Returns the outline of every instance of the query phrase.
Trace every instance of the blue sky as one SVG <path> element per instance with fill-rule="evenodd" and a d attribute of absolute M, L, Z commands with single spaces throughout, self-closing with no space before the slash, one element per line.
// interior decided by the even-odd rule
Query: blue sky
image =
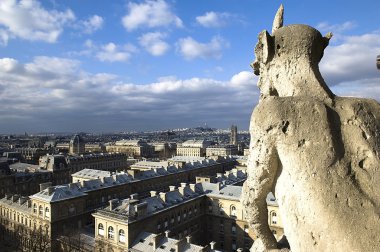
<path fill-rule="evenodd" d="M 240 129 L 248 129 L 250 113 L 258 100 L 257 78 L 253 75 L 249 65 L 254 60 L 253 49 L 257 41 L 257 34 L 264 29 L 270 31 L 274 15 L 281 2 L 285 5 L 285 24 L 304 23 L 317 28 L 324 34 L 330 31 L 335 34 L 320 65 L 321 71 L 326 81 L 337 95 L 370 97 L 380 101 L 380 71 L 376 70 L 375 59 L 380 52 L 380 1 L 252 1 L 204 0 L 200 1 L 180 0 L 119 1 L 71 0 L 42 1 L 32 0 L 0 0 L 0 133 L 22 132 L 83 131 L 105 132 L 125 130 L 147 130 L 192 127 L 207 124 L 212 127 L 225 128 L 236 123 Z"/>

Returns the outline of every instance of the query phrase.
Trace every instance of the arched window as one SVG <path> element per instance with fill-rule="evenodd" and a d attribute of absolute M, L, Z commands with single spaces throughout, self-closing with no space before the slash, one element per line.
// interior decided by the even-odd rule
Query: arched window
<path fill-rule="evenodd" d="M 114 230 L 112 226 L 111 225 L 108 229 L 108 237 L 109 239 L 113 239 L 114 237 Z"/>
<path fill-rule="evenodd" d="M 230 215 L 234 217 L 236 217 L 236 212 L 237 214 L 236 208 L 233 204 L 230 209 Z"/>
<path fill-rule="evenodd" d="M 45 210 L 45 217 L 50 217 L 50 211 L 48 207 L 46 207 Z"/>
<path fill-rule="evenodd" d="M 43 206 L 40 205 L 39 208 L 39 215 L 43 215 Z"/>
<path fill-rule="evenodd" d="M 125 233 L 123 229 L 120 229 L 119 232 L 119 242 L 125 243 Z"/>
<path fill-rule="evenodd" d="M 271 214 L 271 223 L 273 224 L 277 224 L 277 215 L 275 211 L 272 211 Z"/>
<path fill-rule="evenodd" d="M 102 236 L 104 236 L 104 227 L 102 223 L 99 223 L 98 226 L 98 234 Z"/>
<path fill-rule="evenodd" d="M 33 213 L 37 213 L 37 205 L 35 202 L 33 205 Z"/>

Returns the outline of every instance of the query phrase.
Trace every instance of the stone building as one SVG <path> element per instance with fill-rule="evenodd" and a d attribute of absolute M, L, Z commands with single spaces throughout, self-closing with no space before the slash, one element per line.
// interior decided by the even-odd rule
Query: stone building
<path fill-rule="evenodd" d="M 215 160 L 211 159 L 190 162 L 175 160 L 168 167 L 149 171 L 139 171 L 131 175 L 124 173 L 113 174 L 107 177 L 103 177 L 86 181 L 84 179 L 79 182 L 56 186 L 51 186 L 51 184 L 42 184 L 40 192 L 36 193 L 25 199 L 22 212 L 19 207 L 15 202 L 18 195 L 8 195 L 0 201 L 0 217 L 4 220 L 3 223 L 7 229 L 12 229 L 12 225 L 21 225 L 27 228 L 34 227 L 34 217 L 37 228 L 40 222 L 42 226 L 49 231 L 49 236 L 53 239 L 61 235 L 81 228 L 93 222 L 91 214 L 94 210 L 106 205 L 108 201 L 117 198 L 126 198 L 135 193 L 139 193 L 140 196 L 149 196 L 152 190 L 160 191 L 165 190 L 171 185 L 180 185 L 181 182 L 191 183 L 195 181 L 195 177 L 201 174 L 207 174 L 211 175 L 229 170 L 234 166 L 234 160 L 225 158 L 220 158 Z M 25 215 L 22 222 L 16 216 L 22 216 L 22 213 L 29 213 L 27 219 L 31 224 L 25 222 Z"/>
<path fill-rule="evenodd" d="M 74 135 L 70 141 L 69 146 L 69 154 L 78 154 L 76 155 L 84 154 L 85 152 L 85 143 L 84 139 L 79 135 L 78 134 Z"/>
<path fill-rule="evenodd" d="M 4 170 L 1 167 L 1 162 L 0 164 L 0 198 L 4 197 L 6 193 L 7 194 L 16 194 L 24 196 L 29 196 L 30 194 L 37 193 L 40 189 L 40 184 L 51 181 L 53 177 L 52 173 L 48 171 L 39 169 L 37 165 L 32 165 L 24 163 L 16 163 L 9 165 L 6 162 L 4 165 Z"/>
<path fill-rule="evenodd" d="M 21 161 L 24 162 L 32 164 L 38 164 L 39 160 L 40 157 L 45 155 L 47 154 L 49 150 L 47 149 L 31 147 L 24 147 L 20 148 L 15 148 L 14 150 L 17 152 L 21 153 L 21 157 L 22 157 Z"/>
<path fill-rule="evenodd" d="M 85 152 L 88 153 L 102 153 L 106 152 L 106 148 L 104 144 L 102 143 L 85 143 Z"/>
<path fill-rule="evenodd" d="M 226 145 L 222 146 L 218 145 L 219 146 L 210 146 L 206 148 L 206 157 L 211 156 L 226 156 L 237 155 L 238 153 L 238 149 L 236 145 Z"/>
<path fill-rule="evenodd" d="M 39 164 L 40 168 L 53 172 L 53 184 L 56 185 L 70 183 L 71 179 L 71 174 L 86 168 L 92 169 L 103 170 L 114 172 L 117 170 L 124 170 L 128 168 L 130 164 L 126 155 L 121 153 L 101 153 L 97 154 L 93 154 L 79 155 L 70 156 L 60 155 L 47 155 L 40 158 Z"/>
<path fill-rule="evenodd" d="M 188 140 L 179 145 L 177 145 L 177 156 L 193 156 L 204 157 L 206 154 L 206 148 L 211 144 L 209 141 L 203 140 Z"/>
<path fill-rule="evenodd" d="M 181 183 L 180 187 L 170 186 L 170 191 L 158 193 L 151 190 L 151 196 L 140 200 L 137 195 L 133 195 L 129 198 L 123 200 L 113 199 L 106 208 L 96 211 L 93 215 L 95 219 L 95 239 L 98 248 L 109 249 L 116 251 L 126 251 L 140 242 L 145 243 L 146 239 L 140 241 L 142 233 L 148 232 L 156 234 L 159 238 L 164 232 L 168 238 L 170 237 L 188 243 L 193 243 L 205 246 L 211 243 L 214 248 L 226 251 L 235 251 L 239 248 L 249 248 L 256 238 L 254 233 L 248 228 L 248 224 L 243 213 L 243 209 L 239 199 L 241 195 L 242 187 L 234 184 L 240 184 L 247 178 L 243 171 L 233 170 L 233 172 L 218 177 L 216 183 L 204 182 L 193 184 Z M 278 208 L 272 195 L 268 195 L 267 201 L 271 208 L 271 215 L 278 214 Z M 280 239 L 283 233 L 280 216 L 277 215 L 275 230 Z M 155 247 L 157 242 L 152 238 L 148 245 Z"/>
<path fill-rule="evenodd" d="M 148 145 L 145 141 L 141 140 L 119 140 L 121 141 L 117 141 L 113 144 L 110 144 L 106 145 L 106 151 L 116 153 L 114 152 L 120 153 L 124 153 L 131 157 L 151 157 L 154 151 L 154 147 Z"/>

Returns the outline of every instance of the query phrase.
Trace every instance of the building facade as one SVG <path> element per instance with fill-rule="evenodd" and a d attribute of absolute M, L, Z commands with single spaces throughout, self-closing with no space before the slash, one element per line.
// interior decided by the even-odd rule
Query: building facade
<path fill-rule="evenodd" d="M 152 190 L 150 198 L 139 199 L 136 194 L 130 198 L 122 200 L 116 199 L 109 201 L 109 206 L 101 210 L 96 211 L 93 215 L 95 219 L 95 240 L 99 252 L 101 248 L 115 251 L 127 251 L 138 243 L 142 232 L 154 233 L 158 236 L 164 234 L 168 237 L 205 246 L 212 243 L 213 249 L 224 251 L 235 251 L 239 249 L 249 249 L 256 238 L 255 234 L 249 228 L 243 212 L 243 207 L 240 200 L 242 186 L 233 185 L 243 182 L 246 176 L 243 171 L 235 171 L 225 175 L 223 179 L 215 183 L 205 182 L 194 184 L 182 183 L 178 188 L 171 186 L 169 191 L 158 193 Z M 268 219 L 271 228 L 278 240 L 283 234 L 281 219 L 278 212 L 278 207 L 272 195 L 268 195 L 267 203 L 271 210 Z M 272 223 L 274 213 L 276 216 L 276 224 Z M 155 241 L 151 239 L 150 246 L 155 246 Z"/>

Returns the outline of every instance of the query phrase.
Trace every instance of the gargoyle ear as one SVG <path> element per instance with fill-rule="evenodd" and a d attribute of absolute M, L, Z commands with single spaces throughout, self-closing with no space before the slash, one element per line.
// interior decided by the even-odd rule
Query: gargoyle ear
<path fill-rule="evenodd" d="M 273 44 L 273 39 L 269 33 L 265 30 L 259 34 L 258 39 L 259 40 L 257 45 L 255 49 L 255 53 L 258 58 L 259 58 L 258 61 L 260 61 L 265 64 L 271 60 L 273 56 L 274 51 Z"/>
<path fill-rule="evenodd" d="M 324 44 L 324 48 L 326 48 L 328 46 L 329 42 L 333 35 L 331 32 L 327 33 L 323 38 Z"/>

